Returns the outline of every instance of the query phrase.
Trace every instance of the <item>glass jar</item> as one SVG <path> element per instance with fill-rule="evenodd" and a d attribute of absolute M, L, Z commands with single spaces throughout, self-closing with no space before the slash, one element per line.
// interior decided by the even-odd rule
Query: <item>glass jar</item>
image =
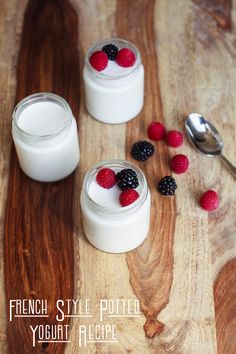
<path fill-rule="evenodd" d="M 85 90 L 85 102 L 88 112 L 96 119 L 103 122 L 113 124 L 117 124 L 126 122 L 134 118 L 141 110 L 143 106 L 144 96 L 144 69 L 141 60 L 140 54 L 137 48 L 129 42 L 122 39 L 111 38 L 97 43 L 89 49 L 85 61 L 85 65 L 83 73 Z M 101 50 L 103 46 L 110 43 L 117 45 L 118 49 L 125 48 L 131 49 L 135 53 L 136 61 L 132 67 L 121 67 L 113 61 L 108 60 L 108 65 L 106 69 L 99 72 L 92 67 L 89 61 L 91 54 L 96 51 Z"/>
<path fill-rule="evenodd" d="M 145 176 L 139 168 L 130 162 L 122 160 L 108 160 L 99 163 L 86 173 L 81 193 L 81 204 L 84 230 L 87 238 L 92 245 L 101 250 L 113 253 L 120 253 L 129 251 L 135 248 L 141 244 L 148 234 L 150 221 L 150 206 L 151 202 L 150 193 Z M 92 183 L 96 180 L 96 176 L 99 170 L 106 167 L 113 169 L 116 173 L 125 168 L 130 168 L 136 172 L 139 182 L 139 186 L 137 190 L 139 193 L 139 198 L 133 203 L 125 207 L 118 206 L 114 207 L 101 205 L 100 203 L 96 202 L 90 192 Z M 110 193 L 110 190 L 107 190 L 103 193 Z"/>
<path fill-rule="evenodd" d="M 79 145 L 76 121 L 68 104 L 62 97 L 51 93 L 36 93 L 25 98 L 17 104 L 13 112 L 12 129 L 12 135 L 20 165 L 25 174 L 33 179 L 44 182 L 50 182 L 59 180 L 64 178 L 72 173 L 76 167 L 79 161 Z"/>

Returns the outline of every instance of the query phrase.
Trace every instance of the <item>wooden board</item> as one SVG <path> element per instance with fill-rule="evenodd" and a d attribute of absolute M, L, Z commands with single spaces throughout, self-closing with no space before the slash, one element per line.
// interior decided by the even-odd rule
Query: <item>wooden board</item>
<path fill-rule="evenodd" d="M 72 217 L 73 203 L 74 174 L 60 182 L 47 184 L 35 182 L 30 179 L 20 170 L 14 149 L 11 156 L 9 179 L 6 207 L 4 237 L 5 294 L 7 304 L 12 299 L 48 299 L 48 318 L 19 318 L 11 322 L 7 319 L 7 332 L 9 353 L 17 353 L 40 352 L 41 348 L 58 353 L 63 352 L 64 343 L 53 343 L 41 342 L 37 343 L 40 348 L 32 349 L 32 333 L 29 326 L 55 324 L 56 312 L 54 305 L 58 298 L 64 300 L 73 297 L 73 221 Z M 49 1 L 45 2 L 37 1 L 30 1 L 26 9 L 18 62 L 16 103 L 26 96 L 35 92 L 54 92 L 66 98 L 72 107 L 74 114 L 78 117 L 79 93 L 78 89 L 79 75 L 78 71 L 79 67 L 77 45 L 77 15 L 66 1 Z M 68 317 L 62 324 L 68 324 Z"/>
<path fill-rule="evenodd" d="M 43 192 L 46 197 L 39 209 L 45 210 L 40 217 L 52 223 L 50 228 L 44 227 L 32 233 L 35 244 L 31 243 L 31 251 L 39 257 L 34 268 L 25 272 L 23 279 L 30 279 L 33 289 L 45 296 L 91 299 L 97 314 L 99 299 L 139 299 L 142 309 L 142 317 L 132 319 L 116 318 L 109 321 L 117 326 L 118 343 L 88 343 L 86 349 L 79 346 L 78 334 L 81 324 L 96 324 L 100 320 L 97 316 L 87 319 L 76 318 L 71 321 L 70 343 L 66 346 L 54 345 L 44 349 L 48 353 L 115 353 L 236 354 L 234 335 L 236 328 L 236 275 L 235 260 L 236 256 L 235 181 L 218 161 L 198 155 L 186 140 L 180 149 L 168 149 L 164 142 L 155 143 L 156 152 L 155 157 L 140 166 L 146 174 L 152 194 L 152 227 L 148 238 L 137 250 L 121 255 L 106 254 L 93 248 L 86 240 L 82 230 L 79 197 L 84 174 L 94 163 L 107 158 L 130 158 L 130 148 L 133 142 L 146 137 L 148 123 L 156 119 L 163 121 L 168 129 L 184 129 L 184 120 L 189 112 L 198 111 L 206 115 L 217 127 L 224 137 L 226 156 L 236 165 L 233 142 L 236 136 L 235 105 L 236 87 L 234 78 L 236 73 L 235 64 L 236 52 L 235 45 L 236 1 L 144 0 L 131 1 L 125 0 L 72 0 L 73 11 L 65 0 L 43 2 L 31 0 L 32 8 L 28 8 L 22 33 L 23 15 L 27 2 L 2 0 L 2 11 L 0 15 L 0 49 L 3 54 L 0 59 L 1 93 L 4 103 L 1 107 L 1 149 L 3 153 L 0 162 L 1 193 L 0 216 L 2 221 L 1 238 L 1 253 L 5 260 L 5 289 L 3 279 L 3 261 L 0 265 L 1 294 L 0 299 L 0 353 L 7 353 L 7 346 L 11 354 L 31 352 L 30 343 L 21 333 L 26 333 L 23 322 L 15 323 L 15 327 L 10 327 L 5 308 L 10 298 L 30 295 L 14 268 L 23 271 L 20 252 L 25 233 L 21 220 L 25 220 L 24 225 L 31 224 L 34 231 L 40 223 L 36 219 L 34 209 L 28 207 L 29 193 L 38 201 Z M 20 172 L 14 154 L 10 157 L 10 120 L 16 91 L 16 100 L 37 89 L 53 91 L 65 96 L 79 120 L 79 132 L 81 152 L 80 165 L 75 175 L 56 185 L 46 186 L 30 181 Z M 134 42 L 140 50 L 145 68 L 145 106 L 139 117 L 125 125 L 113 126 L 100 123 L 89 116 L 85 109 L 83 101 L 83 86 L 81 79 L 84 55 L 91 44 L 98 40 L 118 35 Z M 185 175 L 175 176 L 178 186 L 176 198 L 162 198 L 156 191 L 157 180 L 170 172 L 168 165 L 170 157 L 178 152 L 187 154 L 190 159 L 190 171 Z M 53 50 L 42 41 L 34 43 L 34 38 L 43 31 L 41 27 L 35 27 L 35 16 L 54 33 L 61 33 L 61 24 L 66 23 L 67 30 L 62 36 L 54 37 L 53 45 L 57 48 L 73 47 L 71 59 L 76 61 L 71 72 L 71 66 L 66 75 L 60 75 L 61 66 L 71 63 L 63 60 L 50 65 L 55 59 Z M 60 240 L 60 257 L 56 257 L 48 269 L 53 275 L 52 284 L 45 286 L 46 278 L 39 275 L 43 254 L 35 245 L 46 246 L 48 256 L 52 250 L 50 240 L 56 242 Z M 220 193 L 221 205 L 218 211 L 209 215 L 200 209 L 197 202 L 200 194 L 211 187 Z M 21 46 L 18 64 L 22 68 L 27 61 L 38 60 L 27 45 L 28 41 L 42 49 L 40 72 L 33 65 L 31 77 L 23 70 L 19 71 L 17 85 L 15 79 L 15 66 L 21 37 Z M 55 200 L 64 218 L 59 217 L 59 225 L 46 210 Z M 44 21 L 43 13 L 49 17 L 50 10 L 58 21 Z M 56 287 L 57 277 L 62 277 L 69 282 L 62 282 L 60 287 Z M 30 26 L 30 21 L 34 22 L 34 31 L 25 32 L 26 26 Z M 69 205 L 65 211 L 62 201 L 65 199 Z M 76 43 L 81 59 L 77 62 Z M 38 9 L 32 18 L 32 9 L 39 5 Z M 65 270 L 60 272 L 60 267 L 67 265 Z M 80 69 L 80 74 L 75 74 L 75 68 Z M 57 75 L 52 75 L 52 70 L 56 70 Z"/>

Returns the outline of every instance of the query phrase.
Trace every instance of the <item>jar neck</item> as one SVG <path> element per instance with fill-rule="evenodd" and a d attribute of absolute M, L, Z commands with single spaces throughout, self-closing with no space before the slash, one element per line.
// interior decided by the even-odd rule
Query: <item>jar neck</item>
<path fill-rule="evenodd" d="M 38 144 L 43 142 L 48 143 L 57 139 L 66 133 L 72 122 L 73 117 L 72 112 L 69 105 L 65 99 L 55 94 L 49 93 L 37 93 L 32 95 L 28 96 L 19 102 L 16 106 L 13 112 L 12 121 L 12 128 L 16 136 L 20 139 L 26 142 L 34 144 Z M 20 117 L 24 110 L 37 103 L 51 103 L 59 106 L 63 110 L 65 114 L 63 120 L 55 130 L 47 134 L 42 134 L 32 133 L 21 127 L 20 122 Z M 34 115 L 32 113 L 32 119 L 34 119 Z"/>
<path fill-rule="evenodd" d="M 82 197 L 87 207 L 95 212 L 99 214 L 115 216 L 120 216 L 135 213 L 145 201 L 148 195 L 148 188 L 146 179 L 144 174 L 139 167 L 128 161 L 124 160 L 108 160 L 100 162 L 96 165 L 85 174 L 82 190 Z M 90 196 L 89 191 L 91 184 L 95 179 L 98 171 L 103 168 L 110 168 L 116 171 L 121 171 L 119 170 L 130 168 L 136 172 L 139 181 L 140 187 L 140 193 L 139 197 L 135 202 L 130 205 L 126 207 L 114 208 L 105 207 L 101 205 L 96 203 Z"/>
<path fill-rule="evenodd" d="M 123 84 L 134 79 L 138 74 L 140 70 L 142 64 L 141 62 L 141 58 L 139 50 L 131 43 L 125 40 L 117 38 L 110 38 L 99 42 L 93 45 L 88 51 L 85 60 L 85 72 L 89 77 L 89 78 L 102 85 L 107 86 L 115 86 Z M 122 71 L 117 73 L 114 72 L 112 73 L 105 70 L 100 72 L 93 68 L 90 63 L 89 59 L 93 52 L 101 50 L 104 45 L 109 44 L 107 43 L 112 43 L 118 47 L 118 49 L 125 48 L 129 48 L 134 52 L 136 60 L 133 66 L 126 68 L 122 68 Z"/>

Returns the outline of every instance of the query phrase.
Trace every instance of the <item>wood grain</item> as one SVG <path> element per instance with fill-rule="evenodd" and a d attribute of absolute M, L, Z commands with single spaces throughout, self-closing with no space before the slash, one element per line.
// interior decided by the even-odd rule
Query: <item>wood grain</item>
<path fill-rule="evenodd" d="M 215 318 L 212 287 L 212 272 L 210 248 L 208 237 L 208 216 L 198 206 L 198 199 L 201 192 L 213 185 L 217 177 L 213 161 L 198 155 L 185 137 L 183 146 L 177 149 L 169 149 L 170 156 L 180 153 L 186 154 L 190 160 L 190 171 L 184 175 L 173 175 L 177 182 L 178 188 L 176 194 L 176 215 L 174 241 L 174 255 L 173 278 L 169 303 L 160 314 L 159 319 L 166 322 L 166 328 L 160 337 L 161 347 L 164 353 L 172 350 L 175 353 L 216 354 Z M 157 55 L 163 111 L 167 130 L 176 129 L 184 131 L 184 122 L 188 113 L 195 111 L 205 112 L 208 107 L 203 106 L 206 101 L 210 106 L 209 98 L 217 100 L 215 90 L 211 97 L 207 89 L 211 82 L 206 74 L 203 79 L 199 67 L 202 67 L 201 59 L 204 54 L 209 56 L 205 49 L 197 47 L 197 34 L 203 34 L 198 20 L 197 25 L 195 22 L 199 9 L 187 0 L 180 3 L 162 0 L 156 2 L 154 18 L 155 23 Z M 209 69 L 205 63 L 207 72 Z"/>
<path fill-rule="evenodd" d="M 3 224 L 7 194 L 11 145 L 10 127 L 11 125 L 11 113 L 15 97 L 16 78 L 15 72 L 16 60 L 19 47 L 19 35 L 21 32 L 23 14 L 25 6 L 24 1 L 21 1 L 21 7 L 17 9 L 16 1 L 1 3 L 0 22 L 0 50 L 1 54 L 0 77 L 0 97 L 1 101 L 0 110 L 0 132 L 0 148 L 1 152 L 0 165 L 0 221 L 1 219 L 0 228 L 0 352 L 5 353 L 7 349 L 6 324 L 6 307 L 4 287 L 3 256 Z"/>
<path fill-rule="evenodd" d="M 216 22 L 218 27 L 224 30 L 228 30 L 228 31 L 232 29 L 231 11 L 232 9 L 232 0 L 191 0 L 204 11 L 210 15 Z"/>
<path fill-rule="evenodd" d="M 200 75 L 196 87 L 202 108 L 208 113 L 208 118 L 216 124 L 225 141 L 224 152 L 235 166 L 236 162 L 235 154 L 230 147 L 231 143 L 235 138 L 235 106 L 232 100 L 236 93 L 234 80 L 235 72 L 235 60 L 236 56 L 235 43 L 236 34 L 235 27 L 235 1 L 209 1 L 205 7 L 200 1 L 194 17 L 195 31 L 197 40 L 196 47 L 199 66 L 196 71 Z M 235 279 L 236 233 L 235 212 L 235 181 L 219 162 L 213 161 L 214 165 L 209 168 L 208 160 L 209 175 L 204 177 L 204 183 L 218 190 L 221 198 L 221 207 L 217 212 L 210 215 L 208 219 L 208 228 L 211 251 L 212 269 L 214 284 L 214 300 L 217 344 L 218 354 L 230 354 L 236 352 L 236 343 L 232 334 L 235 330 L 235 301 L 234 303 L 236 284 Z M 204 36 L 198 32 L 200 27 L 204 32 Z M 211 70 L 206 69 L 206 63 Z M 223 101 L 228 102 L 224 106 Z"/>
<path fill-rule="evenodd" d="M 19 167 L 14 149 L 11 158 L 5 221 L 4 254 L 5 282 L 6 300 L 8 305 L 10 299 L 48 299 L 48 310 L 49 318 L 45 320 L 20 318 L 7 323 L 8 349 L 10 353 L 38 353 L 43 351 L 51 353 L 63 353 L 65 344 L 40 343 L 34 350 L 32 346 L 32 334 L 28 325 L 45 324 L 54 324 L 56 315 L 55 304 L 57 299 L 73 298 L 73 221 L 72 217 L 73 205 L 74 176 L 72 175 L 63 181 L 49 184 L 38 183 L 31 180 L 22 173 Z M 43 2 L 39 0 L 31 0 L 26 9 L 18 63 L 16 102 L 25 96 L 38 91 L 51 91 L 63 96 L 68 100 L 76 117 L 78 118 L 79 106 L 78 78 L 77 27 L 77 16 L 68 2 L 63 0 Z M 69 322 L 65 319 L 64 324 Z"/>
<path fill-rule="evenodd" d="M 216 314 L 216 324 L 217 334 L 218 354 L 224 354 L 222 353 L 233 354 L 236 352 L 236 342 L 235 340 L 236 320 L 236 258 L 225 265 L 221 270 L 218 276 L 214 285 L 214 294 Z"/>
<path fill-rule="evenodd" d="M 175 225 L 175 198 L 165 198 L 158 195 L 157 190 L 157 181 L 166 175 L 170 175 L 168 160 L 169 156 L 166 144 L 158 144 L 156 147 L 156 155 L 160 157 L 159 159 L 152 158 L 144 164 L 140 164 L 146 175 L 152 195 L 152 203 L 151 230 L 148 238 L 142 245 L 134 251 L 127 254 L 127 263 L 129 268 L 131 284 L 137 297 L 139 298 L 142 309 L 147 319 L 144 327 L 145 333 L 148 338 L 152 338 L 157 334 L 161 333 L 165 325 L 156 319 L 161 310 L 165 307 L 169 300 L 169 295 L 173 277 L 172 273 L 173 261 L 173 237 Z M 147 124 L 156 119 L 163 121 L 162 103 L 161 99 L 158 72 L 155 42 L 155 35 L 153 23 L 153 17 L 155 1 L 137 1 L 127 8 L 127 2 L 124 0 L 119 0 L 117 7 L 117 32 L 119 37 L 126 38 L 137 45 L 141 53 L 143 64 L 145 68 L 145 102 L 143 110 L 138 118 L 130 122 L 127 126 L 126 133 L 127 159 L 130 159 L 130 152 L 132 144 L 137 141 L 146 139 Z M 125 12 L 126 16 L 121 15 Z"/>

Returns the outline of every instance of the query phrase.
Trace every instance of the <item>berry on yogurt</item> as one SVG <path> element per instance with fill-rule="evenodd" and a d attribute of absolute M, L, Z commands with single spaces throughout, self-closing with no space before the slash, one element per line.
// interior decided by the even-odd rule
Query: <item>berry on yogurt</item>
<path fill-rule="evenodd" d="M 107 44 L 103 46 L 102 51 L 104 51 L 107 55 L 108 59 L 112 61 L 116 60 L 117 55 L 118 51 L 117 45 L 116 47 L 114 44 Z"/>
<path fill-rule="evenodd" d="M 100 71 L 104 70 L 107 67 L 108 63 L 108 58 L 107 54 L 103 51 L 96 51 L 90 56 L 89 61 L 91 65 L 95 70 Z"/>
<path fill-rule="evenodd" d="M 108 168 L 102 168 L 97 174 L 96 178 L 96 182 L 102 187 L 106 189 L 109 189 L 113 187 L 116 183 L 116 175 L 114 171 L 112 169 Z"/>
<path fill-rule="evenodd" d="M 116 63 L 121 66 L 124 67 L 132 67 L 134 64 L 136 60 L 135 54 L 134 53 L 131 49 L 127 48 L 123 48 L 119 50 L 116 59 Z"/>
<path fill-rule="evenodd" d="M 119 172 L 118 172 L 116 176 L 117 182 L 118 185 L 121 190 L 130 189 L 134 189 L 138 187 L 139 183 L 137 175 L 135 171 L 131 169 L 124 169 Z"/>
<path fill-rule="evenodd" d="M 122 207 L 128 206 L 129 205 L 135 202 L 139 197 L 139 193 L 134 189 L 125 189 L 120 195 L 119 200 Z"/>

